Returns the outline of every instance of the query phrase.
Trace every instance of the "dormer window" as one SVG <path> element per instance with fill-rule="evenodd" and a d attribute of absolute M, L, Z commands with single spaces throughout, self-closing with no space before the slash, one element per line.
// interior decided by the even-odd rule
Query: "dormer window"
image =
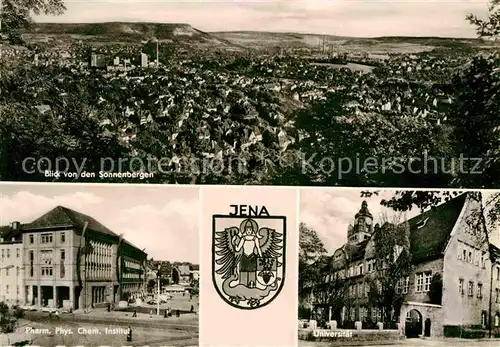
<path fill-rule="evenodd" d="M 420 229 L 424 227 L 429 219 L 429 217 L 426 218 L 418 222 L 416 226 L 417 226 L 417 229 Z"/>

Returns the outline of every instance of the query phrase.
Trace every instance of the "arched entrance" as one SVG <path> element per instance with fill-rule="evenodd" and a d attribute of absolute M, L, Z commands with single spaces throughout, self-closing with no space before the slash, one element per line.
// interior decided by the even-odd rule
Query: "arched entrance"
<path fill-rule="evenodd" d="M 424 329 L 424 336 L 426 337 L 430 337 L 431 335 L 431 321 L 428 317 L 426 320 L 425 318 Z"/>
<path fill-rule="evenodd" d="M 415 309 L 411 309 L 411 310 L 407 312 L 405 323 L 405 334 L 407 338 L 418 338 L 422 333 L 423 328 L 422 315 L 419 311 Z M 430 333 L 430 323 L 429 325 L 429 335 Z"/>

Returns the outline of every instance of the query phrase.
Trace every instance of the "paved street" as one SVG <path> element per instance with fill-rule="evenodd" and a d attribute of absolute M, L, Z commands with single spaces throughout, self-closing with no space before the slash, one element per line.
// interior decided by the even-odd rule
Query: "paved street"
<path fill-rule="evenodd" d="M 44 346 L 55 346 L 59 345 L 74 346 L 80 345 L 89 346 L 112 346 L 116 345 L 153 346 L 177 346 L 181 347 L 198 346 L 198 316 L 193 314 L 184 314 L 180 318 L 174 317 L 166 318 L 141 314 L 134 318 L 122 312 L 105 312 L 100 311 L 87 314 L 62 315 L 60 319 L 48 318 L 47 313 L 33 312 L 28 312 L 27 316 L 30 320 L 23 319 L 18 330 L 13 334 L 0 336 L 0 345 L 6 345 L 10 343 L 27 340 L 31 340 L 33 345 Z M 133 339 L 131 343 L 126 342 L 126 332 L 129 325 L 133 330 Z"/>
<path fill-rule="evenodd" d="M 419 339 L 408 339 L 403 341 L 391 341 L 375 343 L 365 342 L 354 342 L 350 343 L 346 342 L 339 343 L 331 342 L 317 342 L 299 341 L 298 347 L 326 347 L 341 346 L 345 347 L 350 346 L 377 347 L 383 346 L 404 347 L 478 347 L 498 347 L 500 344 L 500 339 L 494 340 L 485 339 L 485 340 L 452 339 L 431 340 Z"/>

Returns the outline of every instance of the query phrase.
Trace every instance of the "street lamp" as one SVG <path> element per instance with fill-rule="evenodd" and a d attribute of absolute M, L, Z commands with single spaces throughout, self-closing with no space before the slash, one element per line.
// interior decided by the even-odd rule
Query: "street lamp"
<path fill-rule="evenodd" d="M 161 278 L 160 271 L 161 266 L 162 265 L 158 264 L 157 282 L 158 287 L 157 290 L 157 314 L 159 317 L 160 313 L 160 276 Z"/>
<path fill-rule="evenodd" d="M 150 43 L 156 43 L 156 68 L 160 67 L 159 66 L 159 41 L 156 37 L 152 37 L 150 40 Z"/>

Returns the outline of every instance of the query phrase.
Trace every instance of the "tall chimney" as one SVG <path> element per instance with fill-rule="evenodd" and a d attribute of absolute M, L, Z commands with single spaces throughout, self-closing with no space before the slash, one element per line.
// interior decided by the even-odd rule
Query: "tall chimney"
<path fill-rule="evenodd" d="M 16 221 L 15 221 L 11 223 L 11 228 L 15 230 L 19 230 L 20 226 L 20 222 Z"/>

